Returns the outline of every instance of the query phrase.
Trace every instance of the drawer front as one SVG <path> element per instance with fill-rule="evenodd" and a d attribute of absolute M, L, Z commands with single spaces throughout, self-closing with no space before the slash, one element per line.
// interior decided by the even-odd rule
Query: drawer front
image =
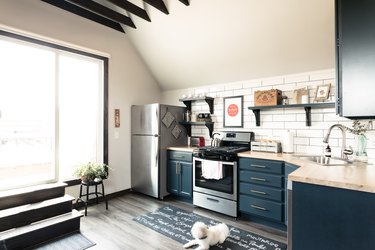
<path fill-rule="evenodd" d="M 248 158 L 240 158 L 240 164 L 239 162 L 240 169 L 269 173 L 276 174 L 283 174 L 283 164 L 285 163 L 278 161 L 267 160 Z"/>
<path fill-rule="evenodd" d="M 193 157 L 192 154 L 193 153 L 180 151 L 169 150 L 168 152 L 168 156 L 170 160 L 177 160 L 181 161 L 192 162 Z"/>
<path fill-rule="evenodd" d="M 193 192 L 193 204 L 200 207 L 228 215 L 235 217 L 237 217 L 237 202 L 230 200 L 225 199 L 197 192 Z"/>
<path fill-rule="evenodd" d="M 281 189 L 274 188 L 257 185 L 243 182 L 241 182 L 240 185 L 240 194 L 246 194 L 276 201 L 283 202 L 284 198 L 284 191 Z"/>
<path fill-rule="evenodd" d="M 260 185 L 264 185 L 273 187 L 282 188 L 283 188 L 284 184 L 284 178 L 283 176 L 271 175 L 257 172 L 242 170 L 240 172 L 240 181 L 243 182 L 247 182 Z"/>
<path fill-rule="evenodd" d="M 270 201 L 265 200 L 252 197 L 245 195 L 240 195 L 240 211 L 242 212 L 256 215 L 275 220 L 281 222 L 283 222 L 283 213 L 284 209 L 283 206 L 285 206 L 281 203 Z"/>

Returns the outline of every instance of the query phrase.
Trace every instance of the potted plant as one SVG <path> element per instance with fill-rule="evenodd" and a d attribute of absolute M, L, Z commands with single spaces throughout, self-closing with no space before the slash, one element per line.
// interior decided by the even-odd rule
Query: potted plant
<path fill-rule="evenodd" d="M 82 181 L 86 183 L 95 181 L 98 182 L 102 180 L 107 178 L 109 166 L 107 164 L 101 163 L 96 163 L 88 162 L 88 163 L 77 166 L 74 172 L 75 177 L 80 177 Z"/>

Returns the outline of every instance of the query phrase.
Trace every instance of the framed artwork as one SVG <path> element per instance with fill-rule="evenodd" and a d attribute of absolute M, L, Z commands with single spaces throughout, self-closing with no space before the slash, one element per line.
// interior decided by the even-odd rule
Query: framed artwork
<path fill-rule="evenodd" d="M 314 101 L 326 101 L 328 99 L 330 91 L 330 88 L 331 84 L 324 84 L 326 85 L 321 85 L 317 87 L 316 93 Z"/>
<path fill-rule="evenodd" d="M 115 109 L 114 112 L 114 118 L 115 118 L 114 120 L 115 128 L 119 128 L 120 126 L 120 109 Z"/>
<path fill-rule="evenodd" d="M 223 127 L 239 127 L 237 128 L 243 127 L 243 107 L 242 109 L 243 101 L 243 96 L 237 96 L 233 97 L 228 97 L 224 98 L 224 116 Z"/>

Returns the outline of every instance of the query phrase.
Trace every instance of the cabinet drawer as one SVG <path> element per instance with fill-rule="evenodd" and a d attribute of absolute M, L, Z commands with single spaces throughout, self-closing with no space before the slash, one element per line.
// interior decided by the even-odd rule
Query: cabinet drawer
<path fill-rule="evenodd" d="M 239 165 L 240 169 L 269 173 L 278 174 L 283 174 L 283 162 L 277 161 L 267 160 L 248 158 L 240 158 L 240 162 Z"/>
<path fill-rule="evenodd" d="M 284 191 L 280 189 L 262 186 L 243 182 L 240 183 L 240 187 L 239 189 L 241 194 L 246 194 L 259 197 L 273 200 L 277 201 L 282 202 L 284 197 Z"/>
<path fill-rule="evenodd" d="M 168 156 L 170 160 L 176 160 L 183 161 L 192 162 L 192 153 L 188 152 L 186 152 L 170 150 L 169 152 L 168 150 Z"/>
<path fill-rule="evenodd" d="M 278 221 L 283 221 L 283 206 L 285 206 L 281 203 L 270 201 L 265 200 L 252 197 L 245 195 L 240 195 L 240 211 L 243 212 L 260 216 L 264 217 Z"/>
<path fill-rule="evenodd" d="M 275 187 L 282 188 L 284 184 L 284 180 L 283 176 L 271 175 L 257 172 L 242 170 L 240 172 L 240 181 L 252 183 L 260 185 L 265 185 Z"/>

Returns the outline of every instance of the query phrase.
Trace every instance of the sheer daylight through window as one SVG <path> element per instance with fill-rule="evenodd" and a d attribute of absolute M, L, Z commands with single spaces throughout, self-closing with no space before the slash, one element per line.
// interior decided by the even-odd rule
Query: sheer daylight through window
<path fill-rule="evenodd" d="M 88 162 L 103 162 L 103 149 L 104 85 L 103 60 L 23 41 L 16 39 L 0 36 L 0 184 L 0 190 L 4 190 L 19 187 L 55 181 L 72 179 L 73 170 L 76 165 Z"/>

